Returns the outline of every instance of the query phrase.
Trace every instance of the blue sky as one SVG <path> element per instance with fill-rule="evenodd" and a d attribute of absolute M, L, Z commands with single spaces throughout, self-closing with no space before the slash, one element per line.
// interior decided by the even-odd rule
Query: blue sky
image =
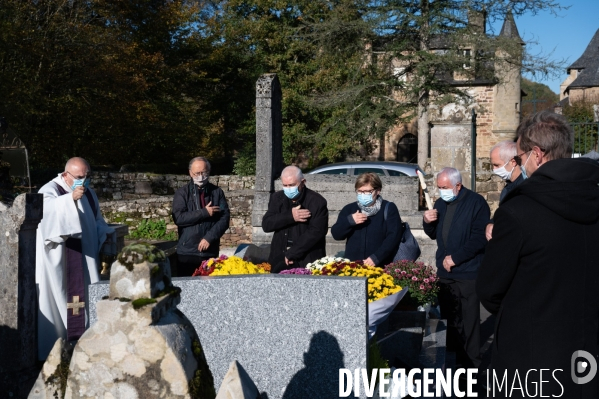
<path fill-rule="evenodd" d="M 599 0 L 558 0 L 564 6 L 571 5 L 569 9 L 560 12 L 558 18 L 546 12 L 535 16 L 527 15 L 516 18 L 516 23 L 521 36 L 525 41 L 536 40 L 539 45 L 528 45 L 527 48 L 534 54 L 540 51 L 546 54 L 553 52 L 551 59 L 567 59 L 567 67 L 581 56 L 595 33 L 599 28 Z M 533 79 L 549 86 L 554 92 L 559 93 L 559 85 L 567 76 L 565 67 L 559 77 L 544 81 Z"/>

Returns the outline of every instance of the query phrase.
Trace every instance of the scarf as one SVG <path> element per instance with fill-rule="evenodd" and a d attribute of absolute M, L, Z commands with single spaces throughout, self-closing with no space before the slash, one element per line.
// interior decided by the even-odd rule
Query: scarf
<path fill-rule="evenodd" d="M 380 210 L 382 202 L 382 196 L 379 194 L 373 205 L 368 206 L 364 206 L 358 202 L 358 205 L 362 213 L 363 213 L 368 217 L 373 216 Z"/>

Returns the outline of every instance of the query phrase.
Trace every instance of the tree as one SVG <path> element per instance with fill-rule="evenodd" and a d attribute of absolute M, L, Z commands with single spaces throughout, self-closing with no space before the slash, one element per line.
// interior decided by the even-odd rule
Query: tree
<path fill-rule="evenodd" d="M 209 155 L 222 153 L 222 145 L 211 146 L 220 132 L 221 116 L 210 104 L 217 84 L 205 69 L 212 68 L 212 38 L 197 29 L 201 22 L 202 3 L 178 0 L 132 1 L 123 2 L 105 1 L 39 0 L 35 1 L 3 0 L 0 10 L 0 91 L 3 95 L 0 111 L 10 119 L 11 124 L 28 146 L 36 166 L 62 166 L 65 160 L 74 155 L 83 156 L 95 164 L 151 163 L 184 162 L 199 152 Z"/>

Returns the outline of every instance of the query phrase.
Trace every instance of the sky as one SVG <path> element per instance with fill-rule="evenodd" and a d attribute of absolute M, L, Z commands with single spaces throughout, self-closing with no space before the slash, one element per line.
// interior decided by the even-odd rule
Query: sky
<path fill-rule="evenodd" d="M 592 38 L 599 28 L 599 0 L 557 0 L 563 6 L 571 6 L 568 10 L 561 11 L 557 17 L 547 12 L 540 13 L 535 16 L 525 15 L 515 19 L 520 35 L 526 41 L 537 41 L 537 45 L 531 44 L 527 45 L 527 50 L 534 54 L 541 52 L 547 54 L 553 52 L 550 57 L 555 60 L 566 59 L 567 61 L 563 70 L 559 76 L 544 81 L 537 78 L 532 79 L 549 86 L 555 93 L 559 93 L 559 87 L 561 83 L 567 76 L 566 68 L 581 56 Z M 531 79 L 531 75 L 525 77 Z M 500 21 L 499 30 L 501 25 Z"/>

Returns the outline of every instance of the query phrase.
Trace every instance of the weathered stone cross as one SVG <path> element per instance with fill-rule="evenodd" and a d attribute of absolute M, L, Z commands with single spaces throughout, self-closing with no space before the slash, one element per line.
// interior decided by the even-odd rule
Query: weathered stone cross
<path fill-rule="evenodd" d="M 67 309 L 73 309 L 73 315 L 79 315 L 79 309 L 85 307 L 85 302 L 79 302 L 79 296 L 73 296 L 73 303 L 67 303 Z"/>

